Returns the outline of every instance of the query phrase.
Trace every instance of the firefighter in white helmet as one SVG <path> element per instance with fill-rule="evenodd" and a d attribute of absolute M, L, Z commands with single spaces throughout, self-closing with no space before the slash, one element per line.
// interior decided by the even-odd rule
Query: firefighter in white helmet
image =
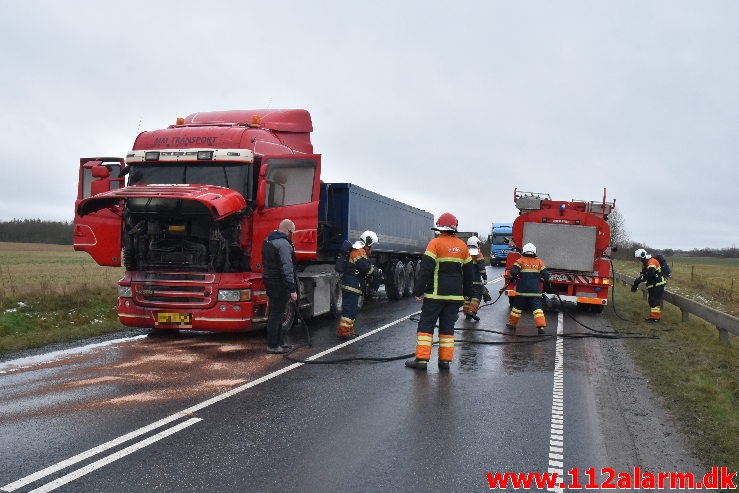
<path fill-rule="evenodd" d="M 650 316 L 644 320 L 649 323 L 658 323 L 661 319 L 661 307 L 666 281 L 662 273 L 660 262 L 649 254 L 644 248 L 640 248 L 635 251 L 635 258 L 640 261 L 642 265 L 642 269 L 639 276 L 635 280 L 630 291 L 636 292 L 641 282 L 646 282 L 648 297 L 648 302 L 650 309 Z"/>
<path fill-rule="evenodd" d="M 542 298 L 541 281 L 550 289 L 548 270 L 542 261 L 536 256 L 536 248 L 534 244 L 528 243 L 522 247 L 522 255 L 514 264 L 510 271 L 510 276 L 516 283 L 516 294 L 513 300 L 507 328 L 514 330 L 525 309 L 531 309 L 538 333 L 543 334 L 546 327 L 546 322 L 542 306 Z"/>
<path fill-rule="evenodd" d="M 463 307 L 463 311 L 466 320 L 474 320 L 479 321 L 477 314 L 482 297 L 483 291 L 483 284 L 487 282 L 487 278 L 483 256 L 480 250 L 480 239 L 476 236 L 472 236 L 466 241 L 473 265 L 473 284 L 471 296 L 465 300 Z"/>
<path fill-rule="evenodd" d="M 342 340 L 356 338 L 354 326 L 357 315 L 359 299 L 363 294 L 367 276 L 382 277 L 382 271 L 374 266 L 369 258 L 372 249 L 379 241 L 376 233 L 368 230 L 363 232 L 361 236 L 352 246 L 352 250 L 349 254 L 347 265 L 342 278 L 342 314 L 337 329 L 337 337 Z"/>

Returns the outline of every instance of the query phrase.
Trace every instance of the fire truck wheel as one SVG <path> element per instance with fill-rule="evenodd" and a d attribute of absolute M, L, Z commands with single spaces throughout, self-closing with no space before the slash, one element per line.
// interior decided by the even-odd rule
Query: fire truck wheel
<path fill-rule="evenodd" d="M 604 308 L 604 306 L 602 305 L 591 305 L 590 310 L 593 313 L 599 314 L 603 312 Z"/>
<path fill-rule="evenodd" d="M 394 259 L 389 262 L 389 271 L 387 276 L 386 274 L 386 282 L 385 286 L 387 297 L 392 300 L 396 300 L 401 299 L 405 290 L 405 269 L 403 263 L 396 259 Z"/>
<path fill-rule="evenodd" d="M 405 275 L 406 273 L 405 282 L 405 289 L 403 295 L 405 297 L 411 296 L 414 290 L 415 286 L 416 273 L 415 272 L 415 261 L 408 261 L 405 265 Z"/>

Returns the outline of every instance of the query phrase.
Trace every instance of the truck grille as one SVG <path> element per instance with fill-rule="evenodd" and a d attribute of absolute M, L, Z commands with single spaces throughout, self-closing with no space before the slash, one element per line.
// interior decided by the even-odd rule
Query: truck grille
<path fill-rule="evenodd" d="M 200 308 L 212 306 L 217 295 L 214 285 L 216 275 L 208 273 L 172 273 L 145 272 L 136 274 L 132 280 L 132 284 L 134 301 L 139 305 L 155 307 L 172 306 Z"/>

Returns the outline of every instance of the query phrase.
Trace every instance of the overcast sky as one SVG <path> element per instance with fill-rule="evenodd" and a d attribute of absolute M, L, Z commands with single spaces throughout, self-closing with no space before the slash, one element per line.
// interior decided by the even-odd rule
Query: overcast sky
<path fill-rule="evenodd" d="M 33 218 L 72 221 L 80 156 L 125 156 L 139 130 L 160 129 L 193 112 L 225 109 L 306 108 L 313 115 L 315 152 L 322 154 L 324 182 L 351 182 L 437 214 L 450 210 L 460 219 L 460 229 L 487 234 L 491 223 L 514 220 L 513 189 L 549 193 L 553 198 L 601 200 L 605 188 L 620 210 L 632 239 L 655 248 L 723 248 L 739 244 L 739 170 L 739 2 L 734 0 L 504 1 L 303 0 L 285 1 L 25 0 L 4 2 L 0 47 L 0 170 L 0 220 Z"/>

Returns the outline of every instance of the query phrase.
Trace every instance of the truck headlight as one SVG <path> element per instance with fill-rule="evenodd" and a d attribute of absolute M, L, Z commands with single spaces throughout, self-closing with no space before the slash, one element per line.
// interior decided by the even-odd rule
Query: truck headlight
<path fill-rule="evenodd" d="M 251 289 L 238 290 L 234 290 L 222 289 L 218 293 L 218 301 L 232 302 L 245 301 L 251 301 Z"/>
<path fill-rule="evenodd" d="M 118 288 L 118 297 L 123 298 L 131 298 L 132 296 L 132 290 L 131 286 L 125 286 L 119 285 Z"/>

